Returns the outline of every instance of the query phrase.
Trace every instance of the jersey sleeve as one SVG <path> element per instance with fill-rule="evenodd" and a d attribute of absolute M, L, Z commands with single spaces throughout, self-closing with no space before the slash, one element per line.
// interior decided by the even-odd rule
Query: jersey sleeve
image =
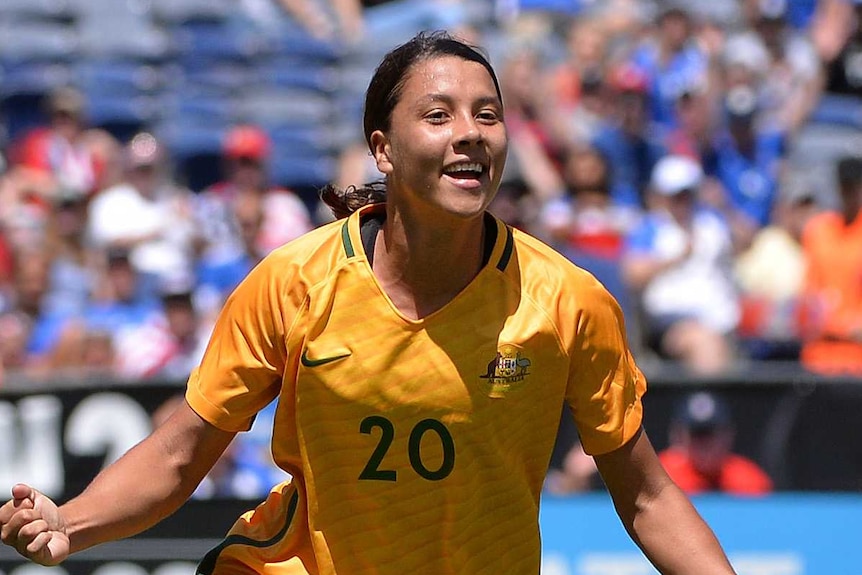
<path fill-rule="evenodd" d="M 279 392 L 287 360 L 285 324 L 296 315 L 294 300 L 283 296 L 287 282 L 282 278 L 290 272 L 268 260 L 253 269 L 228 299 L 217 320 L 201 364 L 192 372 L 187 385 L 186 398 L 190 406 L 205 420 L 222 429 L 229 431 L 243 431 L 249 429 L 256 413 L 267 405 Z"/>
<path fill-rule="evenodd" d="M 628 347 L 622 311 L 613 296 L 596 281 L 578 290 L 579 300 L 583 301 L 575 315 L 575 331 L 570 351 L 571 365 L 566 399 L 574 415 L 584 450 L 591 455 L 606 453 L 622 446 L 636 434 L 642 423 L 642 397 L 646 390 L 646 382 Z"/>

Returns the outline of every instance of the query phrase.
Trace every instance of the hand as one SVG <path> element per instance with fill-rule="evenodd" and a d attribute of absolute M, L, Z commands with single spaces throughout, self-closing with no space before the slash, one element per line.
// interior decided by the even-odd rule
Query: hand
<path fill-rule="evenodd" d="M 31 487 L 23 484 L 17 484 L 12 489 L 12 499 L 0 508 L 0 538 L 2 542 L 15 548 L 19 554 L 36 563 L 47 566 L 57 565 L 69 556 L 70 550 L 70 541 L 66 531 L 65 523 L 56 504 L 49 498 Z"/>

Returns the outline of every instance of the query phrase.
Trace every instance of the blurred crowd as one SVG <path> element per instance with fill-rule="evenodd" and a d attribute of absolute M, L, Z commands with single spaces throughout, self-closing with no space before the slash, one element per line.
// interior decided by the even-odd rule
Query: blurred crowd
<path fill-rule="evenodd" d="M 643 361 L 674 361 L 697 374 L 716 375 L 756 361 L 795 361 L 814 373 L 862 376 L 862 147 L 836 146 L 833 153 L 809 156 L 803 143 L 810 125 L 835 126 L 836 140 L 850 129 L 862 133 L 862 3 L 858 0 L 720 0 L 682 3 L 639 0 L 573 1 L 427 2 L 432 7 L 416 12 L 415 1 L 360 2 L 336 18 L 325 2 L 285 1 L 267 8 L 283 10 L 323 41 L 346 41 L 353 51 L 382 51 L 371 17 L 382 8 L 408 37 L 420 26 L 443 25 L 487 49 L 501 78 L 511 150 L 504 181 L 491 210 L 509 223 L 537 235 L 600 279 L 624 307 L 633 352 Z M 145 124 L 128 136 L 87 122 L 85 96 L 71 84 L 45 92 L 42 122 L 7 140 L 0 169 L 0 371 L 32 378 L 101 377 L 137 380 L 155 377 L 183 382 L 202 354 L 215 316 L 231 291 L 266 253 L 332 218 L 312 195 L 272 180 L 268 165 L 280 152 L 260 125 L 235 125 L 225 133 L 214 183 L 195 190 L 173 160 L 169 147 Z M 331 180 L 344 186 L 379 179 L 365 150 L 358 118 L 342 147 Z"/>

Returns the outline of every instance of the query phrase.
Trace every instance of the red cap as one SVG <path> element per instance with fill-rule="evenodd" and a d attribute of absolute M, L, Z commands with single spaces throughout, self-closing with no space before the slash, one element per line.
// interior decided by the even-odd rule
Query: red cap
<path fill-rule="evenodd" d="M 269 156 L 270 150 L 270 141 L 266 133 L 258 127 L 252 126 L 237 126 L 229 131 L 225 140 L 224 147 L 224 154 L 232 159 L 249 158 L 254 160 L 263 161 Z"/>
<path fill-rule="evenodd" d="M 611 70 L 609 80 L 610 84 L 619 92 L 625 92 L 646 93 L 648 90 L 648 78 L 646 74 L 636 66 L 630 63 L 626 63 L 618 66 Z"/>

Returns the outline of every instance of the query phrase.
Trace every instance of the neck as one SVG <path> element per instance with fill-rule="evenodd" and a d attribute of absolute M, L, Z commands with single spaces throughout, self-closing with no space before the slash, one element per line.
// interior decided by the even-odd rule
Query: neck
<path fill-rule="evenodd" d="M 388 209 L 387 218 L 375 245 L 373 270 L 381 285 L 398 309 L 407 316 L 416 319 L 424 317 L 443 307 L 467 286 L 480 271 L 482 263 L 484 225 L 482 215 L 469 220 L 455 220 L 443 225 L 435 223 L 432 227 L 420 221 L 412 219 L 393 209 Z"/>

